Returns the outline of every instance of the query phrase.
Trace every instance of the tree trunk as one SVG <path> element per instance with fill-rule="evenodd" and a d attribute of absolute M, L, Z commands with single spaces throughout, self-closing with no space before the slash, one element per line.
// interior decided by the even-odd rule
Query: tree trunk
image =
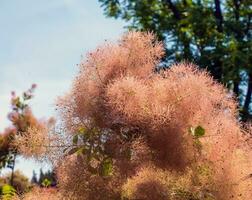
<path fill-rule="evenodd" d="M 15 165 L 16 159 L 16 153 L 14 153 L 13 164 L 11 170 L 12 170 L 11 174 L 10 185 L 13 186 L 14 176 Z"/>
<path fill-rule="evenodd" d="M 233 91 L 237 98 L 238 96 L 239 98 L 239 81 L 238 80 L 234 80 L 233 89 Z"/>
<path fill-rule="evenodd" d="M 223 30 L 222 23 L 223 25 L 223 18 L 221 9 L 220 0 L 216 0 L 214 1 L 215 3 L 215 16 L 217 24 L 217 28 L 218 32 L 222 32 Z"/>
<path fill-rule="evenodd" d="M 215 80 L 216 80 L 221 83 L 222 81 L 223 70 L 222 69 L 222 62 L 220 57 L 216 58 L 214 61 L 214 65 L 212 65 L 212 68 L 211 66 L 210 71 Z"/>

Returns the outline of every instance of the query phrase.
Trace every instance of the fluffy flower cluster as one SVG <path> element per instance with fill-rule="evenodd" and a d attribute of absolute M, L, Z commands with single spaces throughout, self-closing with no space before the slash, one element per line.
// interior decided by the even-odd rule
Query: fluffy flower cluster
<path fill-rule="evenodd" d="M 33 188 L 31 191 L 21 197 L 16 196 L 16 197 L 13 198 L 13 200 L 36 200 L 34 199 L 43 200 L 60 200 L 64 199 L 58 192 L 56 189 L 39 188 L 38 188 Z"/>
<path fill-rule="evenodd" d="M 44 157 L 43 156 L 50 150 L 50 144 L 52 141 L 52 137 L 50 137 L 50 132 L 52 128 L 53 125 L 54 127 L 54 119 L 52 118 L 47 121 L 33 121 L 36 123 L 31 124 L 27 127 L 26 131 L 22 132 L 22 134 L 17 134 L 14 141 L 14 145 L 17 149 L 19 153 L 25 157 L 31 157 L 39 159 Z"/>

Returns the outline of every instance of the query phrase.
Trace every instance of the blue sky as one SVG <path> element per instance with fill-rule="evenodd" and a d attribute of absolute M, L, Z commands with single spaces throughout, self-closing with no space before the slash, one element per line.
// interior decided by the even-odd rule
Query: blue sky
<path fill-rule="evenodd" d="M 6 116 L 10 108 L 9 106 L 10 92 L 14 90 L 20 93 L 30 87 L 32 83 L 38 84 L 35 98 L 31 104 L 36 116 L 40 118 L 54 115 L 54 105 L 55 99 L 69 89 L 73 77 L 78 69 L 76 65 L 80 62 L 81 57 L 101 43 L 106 39 L 111 40 L 115 40 L 125 31 L 123 22 L 119 20 L 109 19 L 104 16 L 98 0 L 0 0 L 0 26 L 2 30 L 0 32 L 0 132 L 8 125 Z M 41 165 L 30 160 L 18 159 L 17 168 L 23 171 L 27 176 L 31 176 L 33 168 L 37 170 L 42 166 L 46 168 L 46 164 Z"/>

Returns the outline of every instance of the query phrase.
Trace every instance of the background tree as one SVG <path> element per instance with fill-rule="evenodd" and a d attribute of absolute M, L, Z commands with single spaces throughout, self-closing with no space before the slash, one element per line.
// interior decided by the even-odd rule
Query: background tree
<path fill-rule="evenodd" d="M 33 170 L 33 174 L 31 180 L 31 184 L 36 184 L 34 185 L 38 184 L 38 181 L 36 172 Z"/>
<path fill-rule="evenodd" d="M 18 136 L 22 137 L 31 125 L 33 125 L 38 122 L 37 121 L 34 117 L 28 105 L 29 100 L 33 97 L 33 93 L 36 86 L 34 83 L 31 88 L 24 92 L 22 96 L 21 97 L 17 96 L 16 96 L 15 92 L 11 92 L 11 111 L 8 115 L 8 119 L 11 121 L 12 125 L 4 131 L 5 132 L 0 135 L 0 169 L 6 166 L 12 170 L 12 175 L 10 179 L 10 184 L 13 185 L 14 172 L 15 164 L 16 157 L 18 153 L 15 143 L 15 140 L 17 136 Z"/>
<path fill-rule="evenodd" d="M 12 172 L 6 175 L 3 179 L 4 184 L 0 184 L 0 190 L 2 193 L 0 198 L 12 198 L 15 193 L 20 194 L 26 192 L 28 187 L 30 187 L 30 183 L 28 179 L 22 174 L 18 171 L 14 172 L 15 166 L 16 157 L 19 155 L 34 157 L 41 154 L 45 152 L 46 150 L 45 144 L 50 144 L 47 139 L 48 139 L 48 127 L 52 125 L 55 121 L 51 118 L 50 120 L 39 120 L 34 116 L 30 107 L 28 103 L 33 98 L 33 94 L 36 87 L 34 83 L 31 87 L 20 96 L 16 96 L 15 92 L 11 92 L 11 111 L 8 115 L 8 119 L 11 121 L 11 125 L 4 132 L 0 134 L 0 170 L 5 167 L 11 168 Z M 36 181 L 35 175 L 32 181 Z"/>
<path fill-rule="evenodd" d="M 146 30 L 155 32 L 160 40 L 164 40 L 166 47 L 166 54 L 165 61 L 171 63 L 183 60 L 194 62 L 203 68 L 207 68 L 215 79 L 224 84 L 236 94 L 240 101 L 241 113 L 242 119 L 246 120 L 251 118 L 251 111 L 250 107 L 252 88 L 252 41 L 251 43 L 252 27 L 251 21 L 252 15 L 252 0 L 151 0 L 99 0 L 103 7 L 107 16 L 123 19 L 129 23 L 128 29 Z"/>
<path fill-rule="evenodd" d="M 29 101 L 33 98 L 33 93 L 37 85 L 33 84 L 31 88 L 26 91 L 20 96 L 16 96 L 15 92 L 12 92 L 11 101 L 11 111 L 8 115 L 8 118 L 11 122 L 11 126 L 7 128 L 4 132 L 0 134 L 0 168 L 7 167 L 11 169 L 13 174 L 14 172 L 16 156 L 21 154 L 26 155 L 31 151 L 35 151 L 38 147 L 38 145 L 45 143 L 45 138 L 47 134 L 47 125 L 54 122 L 52 120 L 46 121 L 42 121 L 37 119 L 33 114 L 29 105 L 28 106 Z M 39 147 L 40 153 L 44 152 L 45 148 Z M 10 179 L 10 184 L 13 185 L 13 178 Z M 33 137 L 37 137 L 37 139 L 33 140 L 32 136 Z M 22 144 L 23 149 L 19 148 Z M 29 148 L 29 151 L 26 150 Z"/>
<path fill-rule="evenodd" d="M 38 183 L 41 185 L 44 179 L 44 173 L 42 169 L 43 168 L 40 168 L 40 172 L 39 176 Z"/>

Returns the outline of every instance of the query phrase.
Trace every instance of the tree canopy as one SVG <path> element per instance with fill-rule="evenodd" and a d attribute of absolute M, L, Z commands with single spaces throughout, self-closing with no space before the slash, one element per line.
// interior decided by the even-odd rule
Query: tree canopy
<path fill-rule="evenodd" d="M 187 60 L 195 63 L 201 67 L 209 70 L 214 78 L 223 83 L 236 94 L 240 101 L 242 119 L 246 120 L 251 118 L 251 111 L 250 107 L 252 88 L 252 43 L 251 39 L 252 31 L 252 26 L 251 22 L 252 14 L 252 0 L 151 0 L 99 0 L 107 16 L 123 19 L 128 22 L 128 28 L 132 29 L 154 31 L 158 38 L 165 41 L 166 49 L 166 54 L 165 61 L 171 63 L 183 60 Z"/>

